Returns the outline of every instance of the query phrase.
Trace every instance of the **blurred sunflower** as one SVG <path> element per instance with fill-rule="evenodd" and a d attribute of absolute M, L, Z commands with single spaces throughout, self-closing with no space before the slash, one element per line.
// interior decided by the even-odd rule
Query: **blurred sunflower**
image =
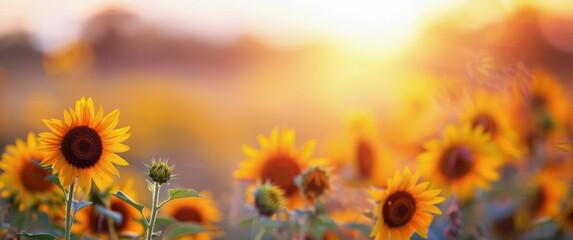
<path fill-rule="evenodd" d="M 493 140 L 498 146 L 504 156 L 504 160 L 508 160 L 510 162 L 514 162 L 520 159 L 523 154 L 518 146 L 519 141 L 516 133 L 511 124 L 509 109 L 509 106 L 506 100 L 500 96 L 490 95 L 484 91 L 480 91 L 475 94 L 474 103 L 466 105 L 466 111 L 459 117 L 463 123 L 470 123 L 473 128 L 480 127 L 485 131 L 483 132 L 490 134 Z M 497 106 L 494 108 L 491 106 Z"/>
<path fill-rule="evenodd" d="M 394 177 L 388 179 L 388 189 L 380 191 L 372 191 L 371 195 L 377 203 L 375 214 L 377 221 L 370 236 L 375 236 L 376 240 L 383 239 L 409 239 L 415 231 L 423 238 L 428 238 L 428 230 L 433 218 L 432 214 L 441 214 L 441 210 L 434 205 L 442 202 L 446 199 L 438 196 L 442 190 L 436 189 L 432 190 L 428 190 L 429 182 L 418 183 L 419 177 L 419 171 L 412 174 L 407 166 L 403 173 L 397 172 Z"/>
<path fill-rule="evenodd" d="M 67 188 L 78 179 L 78 191 L 84 189 L 89 193 L 93 180 L 99 189 L 106 189 L 113 180 L 113 176 L 120 176 L 114 164 L 126 167 L 129 163 L 115 153 L 127 152 L 130 148 L 122 143 L 131 135 L 127 133 L 129 127 L 114 129 L 119 121 L 119 110 L 115 110 L 106 116 L 103 115 L 103 109 L 100 105 L 99 111 L 95 113 L 92 98 L 86 100 L 83 96 L 80 100 L 76 101 L 75 109 L 64 110 L 64 121 L 56 119 L 44 120 L 44 122 L 52 132 L 41 133 L 38 141 L 40 150 L 44 151 L 45 156 L 41 163 L 43 165 L 52 165 L 53 173 L 57 174 L 63 186 Z"/>
<path fill-rule="evenodd" d="M 42 168 L 39 164 L 44 154 L 37 149 L 36 135 L 31 132 L 29 132 L 26 141 L 20 139 L 16 139 L 15 145 L 6 145 L 6 151 L 2 156 L 0 163 L 0 168 L 3 172 L 0 176 L 0 188 L 4 190 L 1 197 L 14 197 L 16 203 L 20 211 L 34 207 L 45 207 L 49 205 L 59 204 L 63 204 L 63 195 L 56 185 L 47 180 L 46 177 L 50 175 L 50 172 Z"/>
<path fill-rule="evenodd" d="M 317 164 L 313 164 L 304 171 L 301 176 L 302 182 L 302 188 L 306 197 L 311 205 L 315 200 L 320 198 L 324 196 L 327 192 L 331 190 L 331 182 L 332 178 L 328 160 L 324 159 L 324 161 L 317 161 L 316 160 Z"/>
<path fill-rule="evenodd" d="M 295 149 L 295 132 L 291 129 L 282 129 L 274 128 L 269 138 L 261 135 L 258 138 L 262 150 L 258 150 L 246 145 L 243 146 L 243 151 L 248 158 L 240 163 L 239 168 L 234 173 L 234 178 L 239 180 L 269 182 L 282 189 L 288 202 L 289 209 L 302 206 L 302 197 L 297 186 L 294 181 L 295 177 L 301 174 L 304 169 L 312 162 L 316 161 L 312 156 L 315 144 L 315 141 L 309 141 L 303 145 L 299 150 Z"/>
<path fill-rule="evenodd" d="M 109 238 L 109 229 L 108 222 L 105 216 L 101 214 L 95 206 L 95 203 L 78 212 L 76 216 L 76 222 L 72 228 L 73 232 L 80 235 L 86 234 L 93 237 L 98 237 L 106 239 Z M 137 210 L 127 203 L 115 197 L 110 197 L 109 201 L 111 210 L 122 215 L 122 221 L 119 223 L 114 223 L 115 231 L 118 235 L 126 234 L 133 235 L 142 235 L 144 231 L 143 225 L 140 223 L 141 215 Z M 118 189 L 113 189 L 112 192 L 122 191 L 136 202 L 138 201 L 137 193 L 134 189 L 134 183 L 132 180 L 128 180 Z"/>
<path fill-rule="evenodd" d="M 206 191 L 202 191 L 201 194 L 204 197 L 190 199 L 186 198 L 178 199 L 171 201 L 162 208 L 161 209 L 162 214 L 171 217 L 180 222 L 199 224 L 209 230 L 215 230 L 215 226 L 214 223 L 221 221 L 222 217 L 210 192 Z M 213 233 L 209 232 L 204 232 L 198 234 L 186 236 L 181 236 L 176 239 L 181 240 L 188 239 L 191 240 L 207 240 L 212 238 Z"/>
<path fill-rule="evenodd" d="M 550 172 L 545 171 L 539 173 L 533 178 L 531 183 L 534 187 L 532 193 L 525 198 L 520 207 L 517 213 L 517 226 L 520 228 L 528 228 L 537 220 L 544 218 L 548 218 L 552 219 L 558 216 L 561 210 L 560 207 L 567 193 L 567 185 L 561 180 L 554 177 Z"/>
<path fill-rule="evenodd" d="M 417 159 L 419 164 L 420 170 L 424 175 L 435 180 L 436 183 L 455 193 L 460 199 L 465 200 L 473 196 L 475 188 L 478 187 L 485 190 L 489 189 L 489 181 L 494 181 L 500 178 L 497 169 L 501 162 L 501 156 L 496 146 L 492 141 L 490 135 L 485 133 L 482 128 L 474 128 L 469 124 L 464 124 L 460 126 L 451 125 L 446 128 L 442 140 L 433 140 L 426 143 L 425 146 L 426 151 L 420 154 Z"/>
<path fill-rule="evenodd" d="M 518 106 L 517 110 L 519 115 L 513 123 L 521 129 L 519 133 L 524 142 L 528 146 L 530 150 L 533 148 L 535 141 L 550 139 L 557 139 L 561 140 L 565 135 L 566 127 L 569 115 L 568 99 L 562 86 L 558 80 L 552 76 L 542 71 L 534 71 L 532 80 L 529 87 L 529 92 L 525 97 L 520 94 L 516 95 L 522 100 L 522 104 Z"/>
<path fill-rule="evenodd" d="M 373 117 L 368 114 L 356 114 L 350 121 L 349 127 L 352 137 L 352 146 L 351 151 L 352 155 L 349 157 L 351 166 L 354 169 L 353 180 L 361 185 L 373 185 L 377 187 L 386 187 L 386 179 L 390 177 L 398 168 L 396 163 L 390 155 L 389 150 L 383 146 L 379 137 L 379 133 Z"/>
<path fill-rule="evenodd" d="M 570 198 L 568 202 L 566 207 L 563 212 L 562 210 L 558 217 L 557 222 L 560 228 L 564 230 L 566 232 L 573 232 L 573 198 Z"/>

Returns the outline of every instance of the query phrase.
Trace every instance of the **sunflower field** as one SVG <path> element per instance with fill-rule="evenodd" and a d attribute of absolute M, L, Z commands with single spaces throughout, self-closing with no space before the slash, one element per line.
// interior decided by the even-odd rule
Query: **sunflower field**
<path fill-rule="evenodd" d="M 52 0 L 0 0 L 0 235 L 0 239 L 70 240 L 115 239 L 267 240 L 460 239 L 573 239 L 573 2 L 566 0 L 544 1 L 523 0 L 281 1 L 202 1 Z"/>

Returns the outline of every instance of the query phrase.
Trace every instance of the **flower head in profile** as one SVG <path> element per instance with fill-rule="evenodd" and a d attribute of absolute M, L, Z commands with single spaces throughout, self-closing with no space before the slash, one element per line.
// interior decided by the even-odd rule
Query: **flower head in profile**
<path fill-rule="evenodd" d="M 312 202 L 316 199 L 321 197 L 328 192 L 331 188 L 330 182 L 331 178 L 329 171 L 326 167 L 322 166 L 315 166 L 309 168 L 302 173 L 301 177 L 302 183 L 301 183 L 304 194 L 307 199 Z"/>
<path fill-rule="evenodd" d="M 253 183 L 257 181 L 265 182 L 269 182 L 281 189 L 288 200 L 290 209 L 303 205 L 302 198 L 298 187 L 294 181 L 311 162 L 316 161 L 312 156 L 316 141 L 308 141 L 299 150 L 295 146 L 295 131 L 291 129 L 281 129 L 275 128 L 269 137 L 259 135 L 260 150 L 244 145 L 243 150 L 248 159 L 240 162 L 239 167 L 234 173 L 234 179 L 248 181 Z"/>
<path fill-rule="evenodd" d="M 526 229 L 533 226 L 534 221 L 544 218 L 555 219 L 562 212 L 560 207 L 567 194 L 567 184 L 560 179 L 554 176 L 550 172 L 542 170 L 527 183 L 532 187 L 521 204 L 517 212 L 517 227 L 521 229 Z"/>
<path fill-rule="evenodd" d="M 434 205 L 442 202 L 446 199 L 439 196 L 441 190 L 428 190 L 429 182 L 417 183 L 420 176 L 418 172 L 412 174 L 407 166 L 402 173 L 396 172 L 395 176 L 387 181 L 388 189 L 380 191 L 372 191 L 371 195 L 377 203 L 375 214 L 377 221 L 370 235 L 378 240 L 393 239 L 409 239 L 415 231 L 424 238 L 428 238 L 428 230 L 433 218 L 433 214 L 441 214 L 441 210 Z"/>
<path fill-rule="evenodd" d="M 26 140 L 17 139 L 14 145 L 6 145 L 6 151 L 2 156 L 0 163 L 0 168 L 2 172 L 0 175 L 0 188 L 5 189 L 2 193 L 2 197 L 13 197 L 17 205 L 21 211 L 42 205 L 46 207 L 49 205 L 62 204 L 63 195 L 56 185 L 45 178 L 51 173 L 39 165 L 40 161 L 45 155 L 37 149 L 36 136 L 30 131 Z"/>
<path fill-rule="evenodd" d="M 45 153 L 41 164 L 45 166 L 52 166 L 54 174 L 58 176 L 62 185 L 66 188 L 77 180 L 78 184 L 78 190 L 90 191 L 93 181 L 99 189 L 105 189 L 113 182 L 114 176 L 120 176 L 114 164 L 127 167 L 128 162 L 115 153 L 127 152 L 130 148 L 122 143 L 131 135 L 128 133 L 129 127 L 115 129 L 119 120 L 119 111 L 115 110 L 105 116 L 102 107 L 96 112 L 91 98 L 82 98 L 76 101 L 75 107 L 64 111 L 64 120 L 52 119 L 43 121 L 52 132 L 39 133 L 39 149 Z"/>
<path fill-rule="evenodd" d="M 483 128 L 473 128 L 470 124 L 465 124 L 460 126 L 451 125 L 446 128 L 443 139 L 438 139 L 430 141 L 425 144 L 425 152 L 421 153 L 417 158 L 421 173 L 425 176 L 454 193 L 462 200 L 466 200 L 472 197 L 476 188 L 480 188 L 486 190 L 490 187 L 489 182 L 499 179 L 499 174 L 497 170 L 501 163 L 501 156 L 496 145 L 492 140 L 490 135 L 485 133 Z"/>

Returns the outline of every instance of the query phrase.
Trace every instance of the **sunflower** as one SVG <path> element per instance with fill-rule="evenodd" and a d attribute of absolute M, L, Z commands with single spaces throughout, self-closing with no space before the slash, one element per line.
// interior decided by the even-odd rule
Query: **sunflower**
<path fill-rule="evenodd" d="M 433 178 L 437 184 L 444 186 L 456 194 L 460 199 L 465 200 L 473 196 L 475 187 L 478 187 L 485 190 L 489 190 L 489 181 L 494 181 L 500 178 L 497 169 L 501 162 L 501 156 L 495 144 L 493 143 L 490 135 L 485 133 L 482 128 L 473 128 L 468 123 L 460 126 L 453 125 L 446 127 L 443 140 L 434 140 L 427 142 L 424 146 L 426 150 L 418 156 L 417 160 L 422 173 L 429 178 Z"/>
<path fill-rule="evenodd" d="M 40 164 L 53 167 L 53 173 L 57 174 L 63 186 L 67 188 L 78 179 L 79 186 L 78 191 L 84 189 L 89 192 L 93 180 L 99 189 L 106 189 L 113 180 L 113 175 L 120 176 L 114 164 L 126 167 L 129 163 L 115 153 L 127 152 L 130 148 L 122 143 L 131 135 L 127 133 L 129 127 L 114 129 L 118 123 L 119 111 L 115 110 L 106 116 L 103 115 L 103 109 L 100 105 L 99 111 L 95 113 L 92 98 L 86 100 L 83 96 L 80 100 L 76 101 L 75 109 L 64 110 L 64 122 L 57 119 L 44 120 L 44 122 L 52 132 L 41 133 L 39 140 L 39 149 L 45 152 L 45 156 Z"/>
<path fill-rule="evenodd" d="M 76 218 L 76 222 L 72 228 L 72 232 L 79 234 L 86 234 L 93 237 L 109 238 L 108 222 L 104 215 L 100 214 L 94 203 L 78 212 Z M 122 222 L 114 224 L 116 234 L 120 235 L 124 234 L 135 235 L 142 235 L 144 230 L 142 224 L 140 223 L 141 215 L 137 210 L 127 203 L 116 197 L 110 197 L 109 202 L 110 209 L 118 213 L 122 216 Z M 114 189 L 110 192 L 116 192 L 120 190 L 137 202 L 138 200 L 137 193 L 134 189 L 134 181 L 128 180 L 118 189 Z"/>
<path fill-rule="evenodd" d="M 0 163 L 0 168 L 3 172 L 0 176 L 0 188 L 5 189 L 2 193 L 2 197 L 14 197 L 16 203 L 21 211 L 42 205 L 46 206 L 63 203 L 63 195 L 56 185 L 47 180 L 46 177 L 50 175 L 50 172 L 42 168 L 39 164 L 44 155 L 37 148 L 36 136 L 31 132 L 29 132 L 26 141 L 19 139 L 16 140 L 15 145 L 8 145 Z"/>
<path fill-rule="evenodd" d="M 391 157 L 388 149 L 384 147 L 379 137 L 379 133 L 373 117 L 369 114 L 355 114 L 350 122 L 349 127 L 352 137 L 352 155 L 349 157 L 350 163 L 354 170 L 354 180 L 359 180 L 358 183 L 362 182 L 368 185 L 373 185 L 377 187 L 385 187 L 386 179 L 392 176 L 393 172 L 397 169 L 396 161 L 391 161 Z"/>
<path fill-rule="evenodd" d="M 419 177 L 419 171 L 412 174 L 407 166 L 402 174 L 397 171 L 394 177 L 388 179 L 388 189 L 380 191 L 372 191 L 371 194 L 377 204 L 375 211 L 375 215 L 377 219 L 371 235 L 376 237 L 376 240 L 381 239 L 409 239 L 415 231 L 423 238 L 428 238 L 428 230 L 433 218 L 432 214 L 441 214 L 441 210 L 434 205 L 442 202 L 446 199 L 438 196 L 442 190 L 436 189 L 432 190 L 428 190 L 429 182 L 418 183 Z"/>
<path fill-rule="evenodd" d="M 474 128 L 481 127 L 486 133 L 490 134 L 494 142 L 498 145 L 501 152 L 504 156 L 504 160 L 508 160 L 510 162 L 514 162 L 522 157 L 522 152 L 518 145 L 519 141 L 516 133 L 511 124 L 511 114 L 508 114 L 509 106 L 506 100 L 501 96 L 496 96 L 488 94 L 484 91 L 478 91 L 475 96 L 475 101 L 471 104 L 466 104 L 466 111 L 460 116 L 460 120 L 465 123 L 470 123 Z M 491 106 L 497 106 L 494 108 Z"/>
<path fill-rule="evenodd" d="M 215 228 L 214 223 L 221 221 L 222 217 L 210 192 L 206 191 L 202 191 L 201 194 L 204 197 L 189 199 L 188 198 L 178 199 L 171 201 L 162 208 L 161 209 L 162 214 L 171 217 L 180 222 L 199 224 L 209 230 L 214 230 Z M 203 240 L 211 239 L 213 233 L 209 232 L 205 232 L 189 236 L 181 236 L 176 239 L 181 240 L 186 239 Z"/>
<path fill-rule="evenodd" d="M 309 141 L 303 145 L 299 150 L 295 149 L 295 132 L 291 129 L 281 129 L 275 128 L 272 132 L 269 138 L 259 135 L 258 139 L 262 150 L 258 150 L 246 145 L 243 146 L 243 151 L 248 158 L 240 163 L 240 168 L 234 172 L 234 179 L 254 182 L 259 180 L 263 182 L 269 181 L 283 190 L 288 203 L 288 207 L 292 209 L 303 205 L 302 197 L 297 186 L 294 181 L 295 177 L 301 174 L 303 170 L 313 162 L 319 160 L 311 158 L 316 141 Z"/>
<path fill-rule="evenodd" d="M 561 204 L 565 197 L 567 192 L 567 185 L 559 179 L 553 176 L 550 172 L 542 171 L 535 176 L 531 181 L 531 185 L 533 190 L 524 200 L 521 204 L 517 214 L 517 226 L 520 228 L 529 228 L 534 221 L 544 218 L 554 219 L 560 214 L 561 209 L 560 208 Z"/>
<path fill-rule="evenodd" d="M 547 73 L 538 70 L 533 72 L 533 78 L 530 84 L 530 88 L 528 94 L 516 94 L 521 101 L 517 108 L 517 114 L 521 117 L 512 123 L 519 127 L 520 131 L 519 133 L 524 142 L 528 146 L 530 151 L 533 150 L 534 144 L 537 141 L 550 139 L 555 140 L 560 140 L 565 136 L 566 126 L 568 121 L 569 113 L 568 99 L 563 88 L 557 79 Z"/>
<path fill-rule="evenodd" d="M 566 232 L 573 232 L 573 198 L 569 199 L 568 203 L 564 211 L 561 212 L 558 218 L 557 222 L 560 228 L 564 230 Z"/>

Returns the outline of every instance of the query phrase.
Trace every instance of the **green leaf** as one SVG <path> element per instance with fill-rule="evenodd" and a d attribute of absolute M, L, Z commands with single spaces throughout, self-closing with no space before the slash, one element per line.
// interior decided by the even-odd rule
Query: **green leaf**
<path fill-rule="evenodd" d="M 178 226 L 174 228 L 173 229 L 170 234 L 170 238 L 168 239 L 173 239 L 180 235 L 187 234 L 195 234 L 208 231 L 203 226 L 196 224 L 187 224 L 179 226 Z"/>
<path fill-rule="evenodd" d="M 24 231 L 17 234 L 25 237 L 25 239 L 47 240 L 53 240 L 57 238 L 56 236 L 46 233 L 35 233 L 37 234 L 29 233 Z"/>
<path fill-rule="evenodd" d="M 138 203 L 133 200 L 128 196 L 122 192 L 120 191 L 118 191 L 118 192 L 114 194 L 112 192 L 112 195 L 127 203 L 138 210 L 142 215 L 143 213 L 144 205 Z"/>
<path fill-rule="evenodd" d="M 177 221 L 172 218 L 168 217 L 157 217 L 156 219 L 155 226 L 160 227 L 164 226 L 168 226 L 176 222 Z"/>
<path fill-rule="evenodd" d="M 317 215 L 317 220 L 321 222 L 320 223 L 324 225 L 328 228 L 336 228 L 337 224 L 330 216 L 323 214 L 318 216 Z"/>
<path fill-rule="evenodd" d="M 81 201 L 79 202 L 74 200 L 72 203 L 72 209 L 76 211 L 76 212 L 92 204 L 92 202 L 86 201 Z"/>
<path fill-rule="evenodd" d="M 112 219 L 116 224 L 121 224 L 123 220 L 123 216 L 119 213 L 109 209 L 106 209 L 104 206 L 100 205 L 96 205 L 96 210 L 101 214 Z"/>
<path fill-rule="evenodd" d="M 45 179 L 50 182 L 54 184 L 62 191 L 64 191 L 64 189 L 60 181 L 59 182 L 59 178 L 55 175 L 47 175 Z"/>
<path fill-rule="evenodd" d="M 202 197 L 198 192 L 192 189 L 169 189 L 168 192 L 169 198 L 163 202 L 157 207 L 159 208 L 163 207 L 162 206 L 170 201 L 177 199 L 191 197 Z"/>

